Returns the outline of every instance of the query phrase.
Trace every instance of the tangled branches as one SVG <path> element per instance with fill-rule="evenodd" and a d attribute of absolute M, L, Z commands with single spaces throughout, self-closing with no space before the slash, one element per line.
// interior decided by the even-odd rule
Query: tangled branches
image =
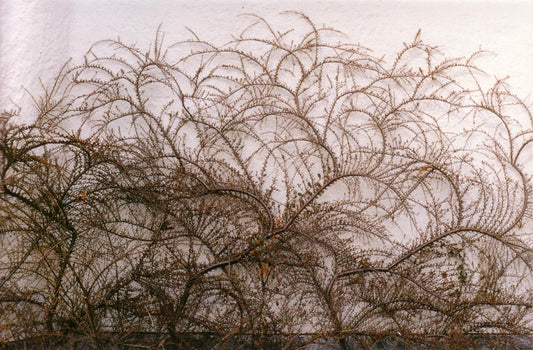
<path fill-rule="evenodd" d="M 375 57 L 362 47 L 343 43 L 335 30 L 317 27 L 303 15 L 292 14 L 307 25 L 308 32 L 278 31 L 260 18 L 237 38 L 220 47 L 197 38 L 165 47 L 159 36 L 148 53 L 115 40 L 96 43 L 78 66 L 67 66 L 38 102 L 39 114 L 32 125 L 15 125 L 7 113 L 3 115 L 0 139 L 0 315 L 0 335 L 12 344 L 30 342 L 60 346 L 87 344 L 95 348 L 141 343 L 153 348 L 258 347 L 294 348 L 308 344 L 336 344 L 342 348 L 368 348 L 385 341 L 445 348 L 497 342 L 508 347 L 532 333 L 532 188 L 529 153 L 533 144 L 532 110 L 500 81 L 485 89 L 490 79 L 474 64 L 481 51 L 466 59 L 450 59 L 422 41 L 419 34 L 389 63 Z"/>

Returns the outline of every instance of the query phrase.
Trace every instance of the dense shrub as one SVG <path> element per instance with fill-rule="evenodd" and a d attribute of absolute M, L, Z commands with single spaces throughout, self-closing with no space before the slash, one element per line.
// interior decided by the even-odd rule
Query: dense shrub
<path fill-rule="evenodd" d="M 0 136 L 0 336 L 8 344 L 101 348 L 142 344 L 154 348 L 293 348 L 313 343 L 344 348 L 370 348 L 390 344 L 412 348 L 512 347 L 519 337 L 532 335 L 532 173 L 533 120 L 530 107 L 510 92 L 504 81 L 493 80 L 475 65 L 480 51 L 465 59 L 449 59 L 417 36 L 390 62 L 377 58 L 363 47 L 342 42 L 338 31 L 314 26 L 305 16 L 292 14 L 291 20 L 304 21 L 309 31 L 274 29 L 261 18 L 227 44 L 218 47 L 197 38 L 165 47 L 160 34 L 147 52 L 115 40 L 96 43 L 80 64 L 67 64 L 46 92 L 36 99 L 38 114 L 30 126 L 14 123 L 17 112 L 3 113 Z"/>

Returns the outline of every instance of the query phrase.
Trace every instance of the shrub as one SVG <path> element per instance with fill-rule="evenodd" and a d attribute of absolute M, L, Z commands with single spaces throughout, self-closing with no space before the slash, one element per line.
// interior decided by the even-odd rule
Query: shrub
<path fill-rule="evenodd" d="M 38 100 L 36 121 L 26 126 L 12 122 L 16 112 L 4 113 L 0 135 L 0 246 L 0 333 L 10 346 L 38 344 L 54 347 L 127 347 L 132 344 L 164 348 L 293 348 L 310 344 L 348 348 L 369 348 L 393 344 L 398 347 L 459 348 L 478 346 L 519 347 L 520 336 L 532 336 L 531 159 L 527 159 L 533 140 L 531 109 L 500 80 L 493 81 L 474 63 L 481 51 L 465 59 L 448 59 L 435 47 L 424 44 L 419 33 L 390 63 L 376 57 L 363 47 L 342 42 L 338 31 L 317 27 L 304 15 L 292 14 L 307 25 L 308 31 L 278 31 L 261 18 L 227 44 L 218 47 L 197 38 L 165 47 L 160 32 L 149 52 L 115 40 L 95 43 L 80 65 L 67 64 Z"/>

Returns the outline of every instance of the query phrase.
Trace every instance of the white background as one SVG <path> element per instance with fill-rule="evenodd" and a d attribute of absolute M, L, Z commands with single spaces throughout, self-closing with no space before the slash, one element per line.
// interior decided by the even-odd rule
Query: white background
<path fill-rule="evenodd" d="M 402 46 L 402 42 L 410 42 L 420 27 L 425 43 L 440 46 L 447 56 L 466 56 L 480 48 L 493 51 L 497 54 L 486 58 L 480 64 L 487 72 L 500 78 L 511 76 L 508 82 L 519 96 L 527 98 L 527 102 L 533 102 L 533 1 L 465 1 L 439 1 L 435 0 L 417 1 L 271 1 L 240 1 L 112 0 L 0 0 L 0 110 L 10 109 L 17 105 L 22 107 L 24 120 L 32 120 L 31 99 L 23 87 L 37 97 L 41 91 L 39 79 L 46 85 L 67 59 L 80 60 L 91 44 L 97 40 L 120 37 L 125 43 L 136 43 L 139 48 L 147 48 L 154 38 L 158 26 L 162 24 L 166 44 L 192 37 L 185 27 L 190 28 L 203 39 L 221 44 L 231 39 L 231 34 L 237 34 L 251 22 L 239 14 L 254 13 L 264 17 L 272 23 L 292 19 L 278 14 L 288 9 L 305 13 L 319 26 L 331 26 L 347 34 L 347 40 L 371 48 L 375 56 L 391 58 Z"/>

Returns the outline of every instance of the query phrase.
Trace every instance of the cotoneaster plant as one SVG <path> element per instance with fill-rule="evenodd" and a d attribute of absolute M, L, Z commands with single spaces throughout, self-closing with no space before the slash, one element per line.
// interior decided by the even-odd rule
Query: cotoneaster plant
<path fill-rule="evenodd" d="M 491 78 L 476 65 L 477 51 L 469 58 L 449 58 L 422 40 L 419 32 L 392 60 L 379 59 L 362 46 L 350 44 L 335 30 L 316 26 L 303 14 L 290 14 L 305 30 L 274 28 L 261 17 L 225 45 L 216 46 L 197 37 L 165 47 L 160 31 L 152 47 L 146 51 L 114 39 L 96 43 L 79 64 L 68 63 L 44 93 L 36 98 L 37 112 L 31 125 L 13 123 L 16 112 L 2 114 L 0 128 L 0 338 L 7 347 L 78 348 L 125 348 L 136 346 L 171 349 L 304 348 L 309 345 L 347 349 L 387 346 L 402 348 L 520 348 L 532 335 L 532 173 L 533 119 L 530 106 L 512 93 L 506 82 Z"/>

